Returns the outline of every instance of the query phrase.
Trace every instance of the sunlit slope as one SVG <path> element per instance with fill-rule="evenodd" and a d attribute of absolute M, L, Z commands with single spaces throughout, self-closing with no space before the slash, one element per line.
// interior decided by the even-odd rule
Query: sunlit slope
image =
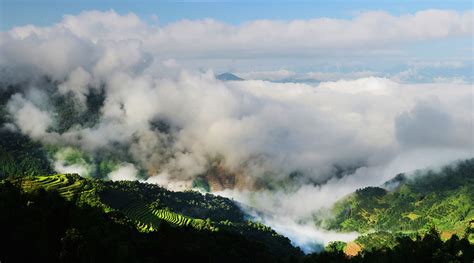
<path fill-rule="evenodd" d="M 444 167 L 436 171 L 418 172 L 408 177 L 400 175 L 386 184 L 391 191 L 378 187 L 369 187 L 358 190 L 353 194 L 342 200 L 335 205 L 333 210 L 335 217 L 328 222 L 328 227 L 336 230 L 367 232 L 371 230 L 397 232 L 409 234 L 421 231 L 425 232 L 434 227 L 440 231 L 443 238 L 448 238 L 453 234 L 463 235 L 465 230 L 474 222 L 474 158 Z"/>
<path fill-rule="evenodd" d="M 64 197 L 69 200 L 88 196 L 93 196 L 95 192 L 93 185 L 90 181 L 82 178 L 78 175 L 72 174 L 54 174 L 56 175 L 40 176 L 33 176 L 21 177 L 15 180 L 20 182 L 22 188 L 26 191 L 32 191 L 36 189 L 43 188 L 46 190 L 53 190 L 58 192 Z"/>
<path fill-rule="evenodd" d="M 75 174 L 56 174 L 47 176 L 30 176 L 11 178 L 11 180 L 21 186 L 24 191 L 29 192 L 44 189 L 48 191 L 57 191 L 61 196 L 80 205 L 85 203 L 92 206 L 101 207 L 106 213 L 119 213 L 135 224 L 136 228 L 142 232 L 159 232 L 161 222 L 165 221 L 177 228 L 192 229 L 200 231 L 217 232 L 222 231 L 236 233 L 245 237 L 265 244 L 274 251 L 293 250 L 288 239 L 278 234 L 270 228 L 260 223 L 248 221 L 246 216 L 234 202 L 226 198 L 192 191 L 180 192 L 173 192 L 159 186 L 145 183 L 125 181 L 116 182 L 87 179 Z"/>
<path fill-rule="evenodd" d="M 148 226 L 148 228 L 159 229 L 159 224 L 156 219 L 163 220 L 177 227 L 184 228 L 191 228 L 204 231 L 217 232 L 222 231 L 236 233 L 266 244 L 274 250 L 289 250 L 291 245 L 288 239 L 278 234 L 270 228 L 260 223 L 249 221 L 246 214 L 242 212 L 235 202 L 223 197 L 200 193 L 194 191 L 174 192 L 153 184 L 125 181 L 120 182 L 102 181 L 96 181 L 99 198 L 111 208 L 122 212 L 130 218 Z"/>

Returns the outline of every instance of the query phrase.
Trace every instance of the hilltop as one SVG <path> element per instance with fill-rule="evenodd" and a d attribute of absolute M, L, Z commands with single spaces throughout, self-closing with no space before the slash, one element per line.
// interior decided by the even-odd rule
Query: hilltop
<path fill-rule="evenodd" d="M 222 74 L 216 75 L 216 79 L 224 81 L 241 81 L 245 79 L 239 77 L 234 74 L 227 72 L 223 73 Z"/>

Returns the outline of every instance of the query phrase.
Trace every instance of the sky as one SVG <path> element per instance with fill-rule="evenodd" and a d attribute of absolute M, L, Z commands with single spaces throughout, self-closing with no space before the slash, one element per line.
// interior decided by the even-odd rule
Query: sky
<path fill-rule="evenodd" d="M 391 16 L 400 17 L 434 9 L 462 13 L 473 9 L 472 1 L 307 1 L 145 1 L 72 1 L 52 0 L 48 1 L 2 0 L 0 7 L 0 30 L 7 31 L 15 27 L 28 25 L 49 26 L 61 22 L 65 15 L 76 15 L 86 11 L 113 11 L 120 15 L 134 14 L 150 26 L 163 28 L 186 20 L 197 21 L 208 19 L 231 26 L 241 26 L 254 21 L 268 20 L 273 21 L 309 21 L 313 19 L 326 18 L 344 20 L 353 20 L 362 14 L 369 12 L 383 12 Z M 352 78 L 351 74 L 359 75 L 370 72 L 374 75 L 388 77 L 409 82 L 430 82 L 450 79 L 467 82 L 473 82 L 473 35 L 465 34 L 446 37 L 435 37 L 425 41 L 422 37 L 413 41 L 408 41 L 382 46 L 372 47 L 368 50 L 361 47 L 355 52 L 349 52 L 345 49 L 320 50 L 311 56 L 296 56 L 282 52 L 275 53 L 271 56 L 259 57 L 249 53 L 239 53 L 230 48 L 225 54 L 196 59 L 196 57 L 169 57 L 188 69 L 206 70 L 211 69 L 219 73 L 228 71 L 258 78 L 267 77 L 273 71 L 273 81 L 318 81 L 326 80 L 320 76 L 319 80 L 310 76 L 312 72 L 337 75 L 344 75 L 348 78 Z M 279 78 L 277 72 L 287 72 Z M 374 33 L 383 35 L 383 31 Z"/>
<path fill-rule="evenodd" d="M 358 12 L 369 10 L 386 10 L 393 14 L 410 13 L 426 9 L 440 9 L 461 10 L 472 9 L 472 1 L 467 0 L 441 1 L 426 0 L 416 1 L 386 1 L 367 0 L 345 1 L 338 0 L 332 1 L 300 1 L 278 0 L 274 1 L 264 0 L 251 1 L 247 0 L 241 1 L 236 0 L 224 1 L 150 1 L 140 0 L 136 1 L 130 0 L 117 1 L 103 0 L 95 1 L 85 0 L 81 1 L 51 0 L 40 1 L 28 0 L 1 0 L 1 29 L 5 30 L 15 26 L 28 24 L 43 25 L 59 22 L 64 14 L 74 14 L 88 10 L 99 10 L 104 11 L 112 9 L 120 13 L 133 12 L 146 20 L 157 21 L 152 17 L 157 17 L 160 24 L 165 24 L 183 19 L 192 19 L 213 18 L 227 23 L 236 24 L 255 19 L 278 19 L 282 20 L 303 19 L 326 16 L 337 18 L 347 18 Z"/>

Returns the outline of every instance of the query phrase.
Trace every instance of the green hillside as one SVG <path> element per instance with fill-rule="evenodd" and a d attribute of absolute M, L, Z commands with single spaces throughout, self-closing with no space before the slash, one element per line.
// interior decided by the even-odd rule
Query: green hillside
<path fill-rule="evenodd" d="M 209 232 L 234 234 L 261 244 L 270 253 L 284 257 L 301 253 L 292 246 L 287 238 L 279 235 L 269 227 L 246 220 L 244 214 L 234 202 L 225 198 L 209 194 L 203 195 L 195 191 L 177 192 L 172 192 L 156 185 L 127 181 L 116 182 L 86 179 L 74 174 L 57 174 L 48 176 L 36 176 L 14 177 L 4 180 L 19 186 L 25 193 L 33 193 L 41 189 L 51 192 L 55 192 L 76 205 L 96 207 L 109 214 L 113 215 L 120 214 L 124 217 L 141 232 L 160 232 L 163 222 L 173 227 Z"/>
<path fill-rule="evenodd" d="M 445 263 L 447 258 L 454 262 L 467 262 L 474 258 L 474 247 L 464 238 L 455 236 L 443 243 L 437 233 L 432 230 L 420 237 L 412 227 L 412 236 L 380 231 L 361 236 L 353 243 L 333 242 L 324 253 L 304 256 L 299 249 L 293 247 L 287 238 L 279 235 L 270 228 L 257 222 L 247 221 L 246 217 L 234 202 L 225 198 L 190 191 L 184 192 L 172 192 L 156 185 L 128 181 L 114 182 L 83 178 L 74 174 L 56 174 L 47 176 L 9 177 L 0 181 L 0 210 L 9 212 L 0 217 L 0 229 L 8 244 L 0 248 L 0 258 L 6 262 L 41 260 L 51 262 L 59 261 L 64 262 L 156 262 L 168 260 L 181 260 L 192 257 L 199 261 L 214 262 L 230 261 L 261 262 L 382 262 L 379 258 L 386 258 L 385 262 L 398 262 L 408 255 L 415 260 L 430 259 Z M 419 189 L 420 183 L 404 180 L 403 184 L 395 192 L 387 192 L 378 188 L 363 189 L 337 205 L 341 206 L 352 199 L 358 200 L 359 208 L 368 209 L 372 200 L 382 200 L 409 187 L 428 196 L 432 193 L 426 185 Z M 460 190 L 455 184 L 443 184 L 443 189 L 449 193 Z M 466 166 L 472 165 L 472 160 L 462 163 L 453 173 L 458 174 Z M 18 254 L 18 249 L 28 247 L 31 253 Z M 450 227 L 463 225 L 469 218 L 463 218 L 458 224 L 452 223 Z M 377 226 L 376 222 L 358 219 L 370 226 Z M 340 222 L 357 222 L 351 218 L 367 218 L 354 216 Z M 427 203 L 426 211 L 430 211 L 429 206 L 435 207 L 433 203 Z M 346 256 L 355 251 L 353 258 Z M 460 212 L 454 208 L 454 214 Z M 408 227 L 404 233 L 410 233 Z"/>
<path fill-rule="evenodd" d="M 293 262 L 292 258 L 299 258 L 302 254 L 290 245 L 287 240 L 279 239 L 280 244 L 278 254 L 265 243 L 236 232 L 221 230 L 217 231 L 199 230 L 193 227 L 186 227 L 175 220 L 178 214 L 169 213 L 162 215 L 163 219 L 159 217 L 148 223 L 158 222 L 158 227 L 151 229 L 147 223 L 138 221 L 144 217 L 138 215 L 132 220 L 119 210 L 111 209 L 99 199 L 96 183 L 73 175 L 53 175 L 55 176 L 35 177 L 0 181 L 0 208 L 3 212 L 0 217 L 0 231 L 2 235 L 3 244 L 0 248 L 0 261 L 6 262 L 151 262 L 195 260 L 199 262 L 245 261 L 262 262 Z M 136 213 L 144 207 L 136 207 L 131 213 Z M 255 232 L 261 230 L 254 228 Z"/>
<path fill-rule="evenodd" d="M 474 236 L 466 232 L 472 225 L 474 221 L 474 158 L 441 168 L 439 171 L 419 171 L 409 177 L 401 174 L 385 184 L 386 188 L 394 188 L 390 191 L 380 187 L 369 187 L 359 190 L 340 201 L 333 208 L 333 217 L 324 223 L 329 229 L 341 231 L 356 231 L 367 234 L 359 237 L 356 241 L 364 248 L 380 247 L 386 245 L 394 247 L 396 236 L 410 236 L 414 238 L 417 234 L 428 233 L 434 226 L 440 233 L 443 240 L 449 239 L 454 233 L 460 236 L 466 235 L 470 241 L 474 243 Z"/>

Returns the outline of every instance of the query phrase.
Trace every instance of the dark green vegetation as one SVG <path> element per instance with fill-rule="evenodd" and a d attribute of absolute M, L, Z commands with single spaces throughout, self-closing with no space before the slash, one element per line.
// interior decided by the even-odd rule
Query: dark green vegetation
<path fill-rule="evenodd" d="M 5 87 L 0 85 L 0 177 L 11 176 L 40 175 L 53 173 L 53 170 L 47 157 L 47 153 L 39 143 L 32 141 L 29 137 L 18 132 L 13 131 L 13 126 L 3 127 L 6 123 L 11 121 L 10 117 L 7 113 L 7 103 L 13 94 L 21 91 L 20 85 L 14 85 Z"/>
<path fill-rule="evenodd" d="M 5 129 L 0 129 L 0 177 L 11 176 L 39 175 L 44 174 L 49 174 L 53 172 L 52 168 L 47 157 L 46 151 L 37 143 L 31 141 L 27 136 Z"/>
<path fill-rule="evenodd" d="M 369 187 L 358 190 L 353 194 L 337 203 L 333 209 L 335 216 L 326 223 L 330 229 L 346 231 L 357 231 L 363 233 L 370 231 L 376 232 L 361 236 L 355 241 L 365 250 L 371 250 L 383 247 L 395 247 L 398 243 L 396 238 L 403 237 L 416 238 L 417 235 L 423 235 L 429 232 L 434 226 L 440 233 L 441 239 L 447 240 L 454 234 L 464 236 L 474 243 L 474 236 L 467 231 L 472 225 L 474 221 L 474 158 L 450 166 L 446 166 L 438 171 L 418 172 L 408 178 L 401 174 L 385 184 L 394 190 L 388 191 L 379 187 Z"/>
<path fill-rule="evenodd" d="M 228 199 L 207 194 L 203 195 L 196 192 L 172 192 L 158 186 L 136 182 L 115 182 L 85 179 L 77 175 L 59 175 L 12 177 L 2 180 L 0 194 L 13 195 L 2 197 L 1 201 L 5 201 L 9 207 L 4 211 L 12 211 L 1 220 L 11 220 L 7 225 L 16 224 L 13 229 L 5 229 L 18 247 L 31 246 L 47 250 L 44 259 L 59 259 L 63 253 L 64 239 L 72 238 L 70 246 L 87 254 L 86 261 L 117 260 L 130 261 L 130 256 L 135 258 L 131 261 L 142 262 L 147 259 L 154 262 L 159 259 L 192 256 L 202 260 L 210 261 L 237 258 L 267 261 L 279 260 L 288 261 L 293 258 L 301 257 L 301 252 L 292 246 L 287 238 L 280 236 L 267 226 L 245 220 L 244 215 L 234 202 Z M 106 244 L 122 244 L 120 248 L 122 256 L 115 255 L 117 247 L 106 248 Z M 48 243 L 31 244 L 37 235 L 45 235 L 37 239 L 49 239 Z M 58 218 L 53 220 L 44 217 L 53 216 L 58 213 Z M 65 211 L 55 211 L 57 205 Z M 16 198 L 19 203 L 10 204 Z M 95 220 L 100 221 L 97 230 Z M 7 253 L 11 249 L 7 249 L 0 254 Z M 101 244 L 100 239 L 108 240 Z M 109 250 L 102 254 L 101 250 Z M 21 221 L 15 221 L 21 216 Z M 51 242 L 56 243 L 51 248 Z"/>
<path fill-rule="evenodd" d="M 102 207 L 73 201 L 80 193 L 79 189 L 75 195 L 68 195 L 69 201 L 56 191 L 46 191 L 43 187 L 24 191 L 18 185 L 30 182 L 5 180 L 0 185 L 0 209 L 5 212 L 0 217 L 0 231 L 2 235 L 3 244 L 0 248 L 0 261 L 5 262 L 158 262 L 171 260 L 178 261 L 189 259 L 206 262 L 241 261 L 273 262 L 277 259 L 290 261 L 292 256 L 298 256 L 297 250 L 284 251 L 288 254 L 280 256 L 273 254 L 264 243 L 249 239 L 242 235 L 225 231 L 214 232 L 210 231 L 201 231 L 188 227 L 175 227 L 164 220 L 160 222 L 158 230 L 147 233 L 140 232 L 135 228 L 134 223 L 117 210 L 105 212 Z M 56 185 L 65 185 L 57 181 L 52 182 L 41 177 L 37 182 L 49 181 L 45 184 L 52 188 Z M 90 182 L 80 182 L 80 186 L 71 188 L 85 188 Z"/>
<path fill-rule="evenodd" d="M 42 144 L 34 141 L 29 137 L 20 133 L 15 125 L 14 117 L 8 113 L 8 102 L 15 96 L 24 96 L 31 95 L 30 82 L 6 85 L 0 81 L 0 177 L 9 176 L 42 175 L 54 173 L 51 160 L 61 160 L 65 166 L 77 165 L 88 168 L 84 177 L 104 178 L 117 167 L 118 163 L 127 162 L 133 162 L 126 145 L 114 142 L 113 149 L 105 147 L 97 151 L 86 153 L 77 146 L 51 142 Z M 50 112 L 54 121 L 48 131 L 62 134 L 78 127 L 92 127 L 97 124 L 100 118 L 100 111 L 105 99 L 105 92 L 102 86 L 85 95 L 85 100 L 82 104 L 75 102 L 71 95 L 58 92 L 58 84 L 45 77 L 35 81 L 43 87 L 42 102 L 39 108 L 44 111 Z M 138 176 L 144 176 L 144 171 L 140 168 Z"/>
<path fill-rule="evenodd" d="M 470 243 L 466 237 L 459 238 L 457 235 L 453 235 L 450 239 L 444 242 L 441 238 L 439 232 L 432 228 L 430 231 L 422 236 L 417 234 L 415 238 L 406 236 L 402 236 L 395 238 L 393 246 L 378 246 L 379 244 L 374 245 L 378 248 L 369 249 L 365 249 L 357 255 L 350 257 L 346 256 L 347 251 L 344 250 L 345 244 L 338 242 L 329 245 L 324 252 L 317 254 L 309 255 L 306 262 L 372 262 L 376 263 L 391 262 L 402 262 L 406 263 L 413 262 L 437 262 L 441 263 L 450 262 L 462 262 L 471 263 L 474 259 L 474 246 Z M 377 242 L 378 237 L 371 240 Z"/>
<path fill-rule="evenodd" d="M 328 246 L 326 252 L 305 256 L 290 245 L 287 239 L 278 235 L 267 226 L 245 220 L 244 215 L 232 201 L 224 198 L 192 192 L 172 192 L 157 186 L 135 182 L 107 182 L 82 178 L 77 175 L 59 175 L 46 176 L 9 177 L 0 182 L 0 209 L 7 212 L 0 215 L 0 230 L 6 243 L 0 247 L 0 261 L 5 262 L 26 262 L 30 261 L 53 262 L 152 262 L 190 259 L 208 262 L 372 262 L 471 262 L 474 258 L 473 247 L 466 238 L 468 233 L 462 238 L 454 235 L 444 243 L 437 232 L 432 230 L 422 236 L 400 236 L 393 239 L 391 235 L 384 236 L 381 232 L 361 237 L 359 241 L 371 244 L 356 256 L 350 258 L 345 254 L 347 246 L 342 242 L 336 242 Z M 21 253 L 26 247 L 29 253 Z M 387 246 L 386 238 L 392 244 Z"/>
<path fill-rule="evenodd" d="M 76 103 L 75 102 L 72 96 L 57 94 L 59 93 L 54 93 L 54 89 L 50 91 L 51 103 L 57 113 L 56 118 L 56 124 L 53 130 L 60 133 L 65 132 L 77 125 L 81 125 L 83 127 L 92 127 L 96 124 L 100 117 L 100 109 L 103 105 L 105 98 L 104 89 L 94 90 L 86 96 L 85 107 Z"/>

